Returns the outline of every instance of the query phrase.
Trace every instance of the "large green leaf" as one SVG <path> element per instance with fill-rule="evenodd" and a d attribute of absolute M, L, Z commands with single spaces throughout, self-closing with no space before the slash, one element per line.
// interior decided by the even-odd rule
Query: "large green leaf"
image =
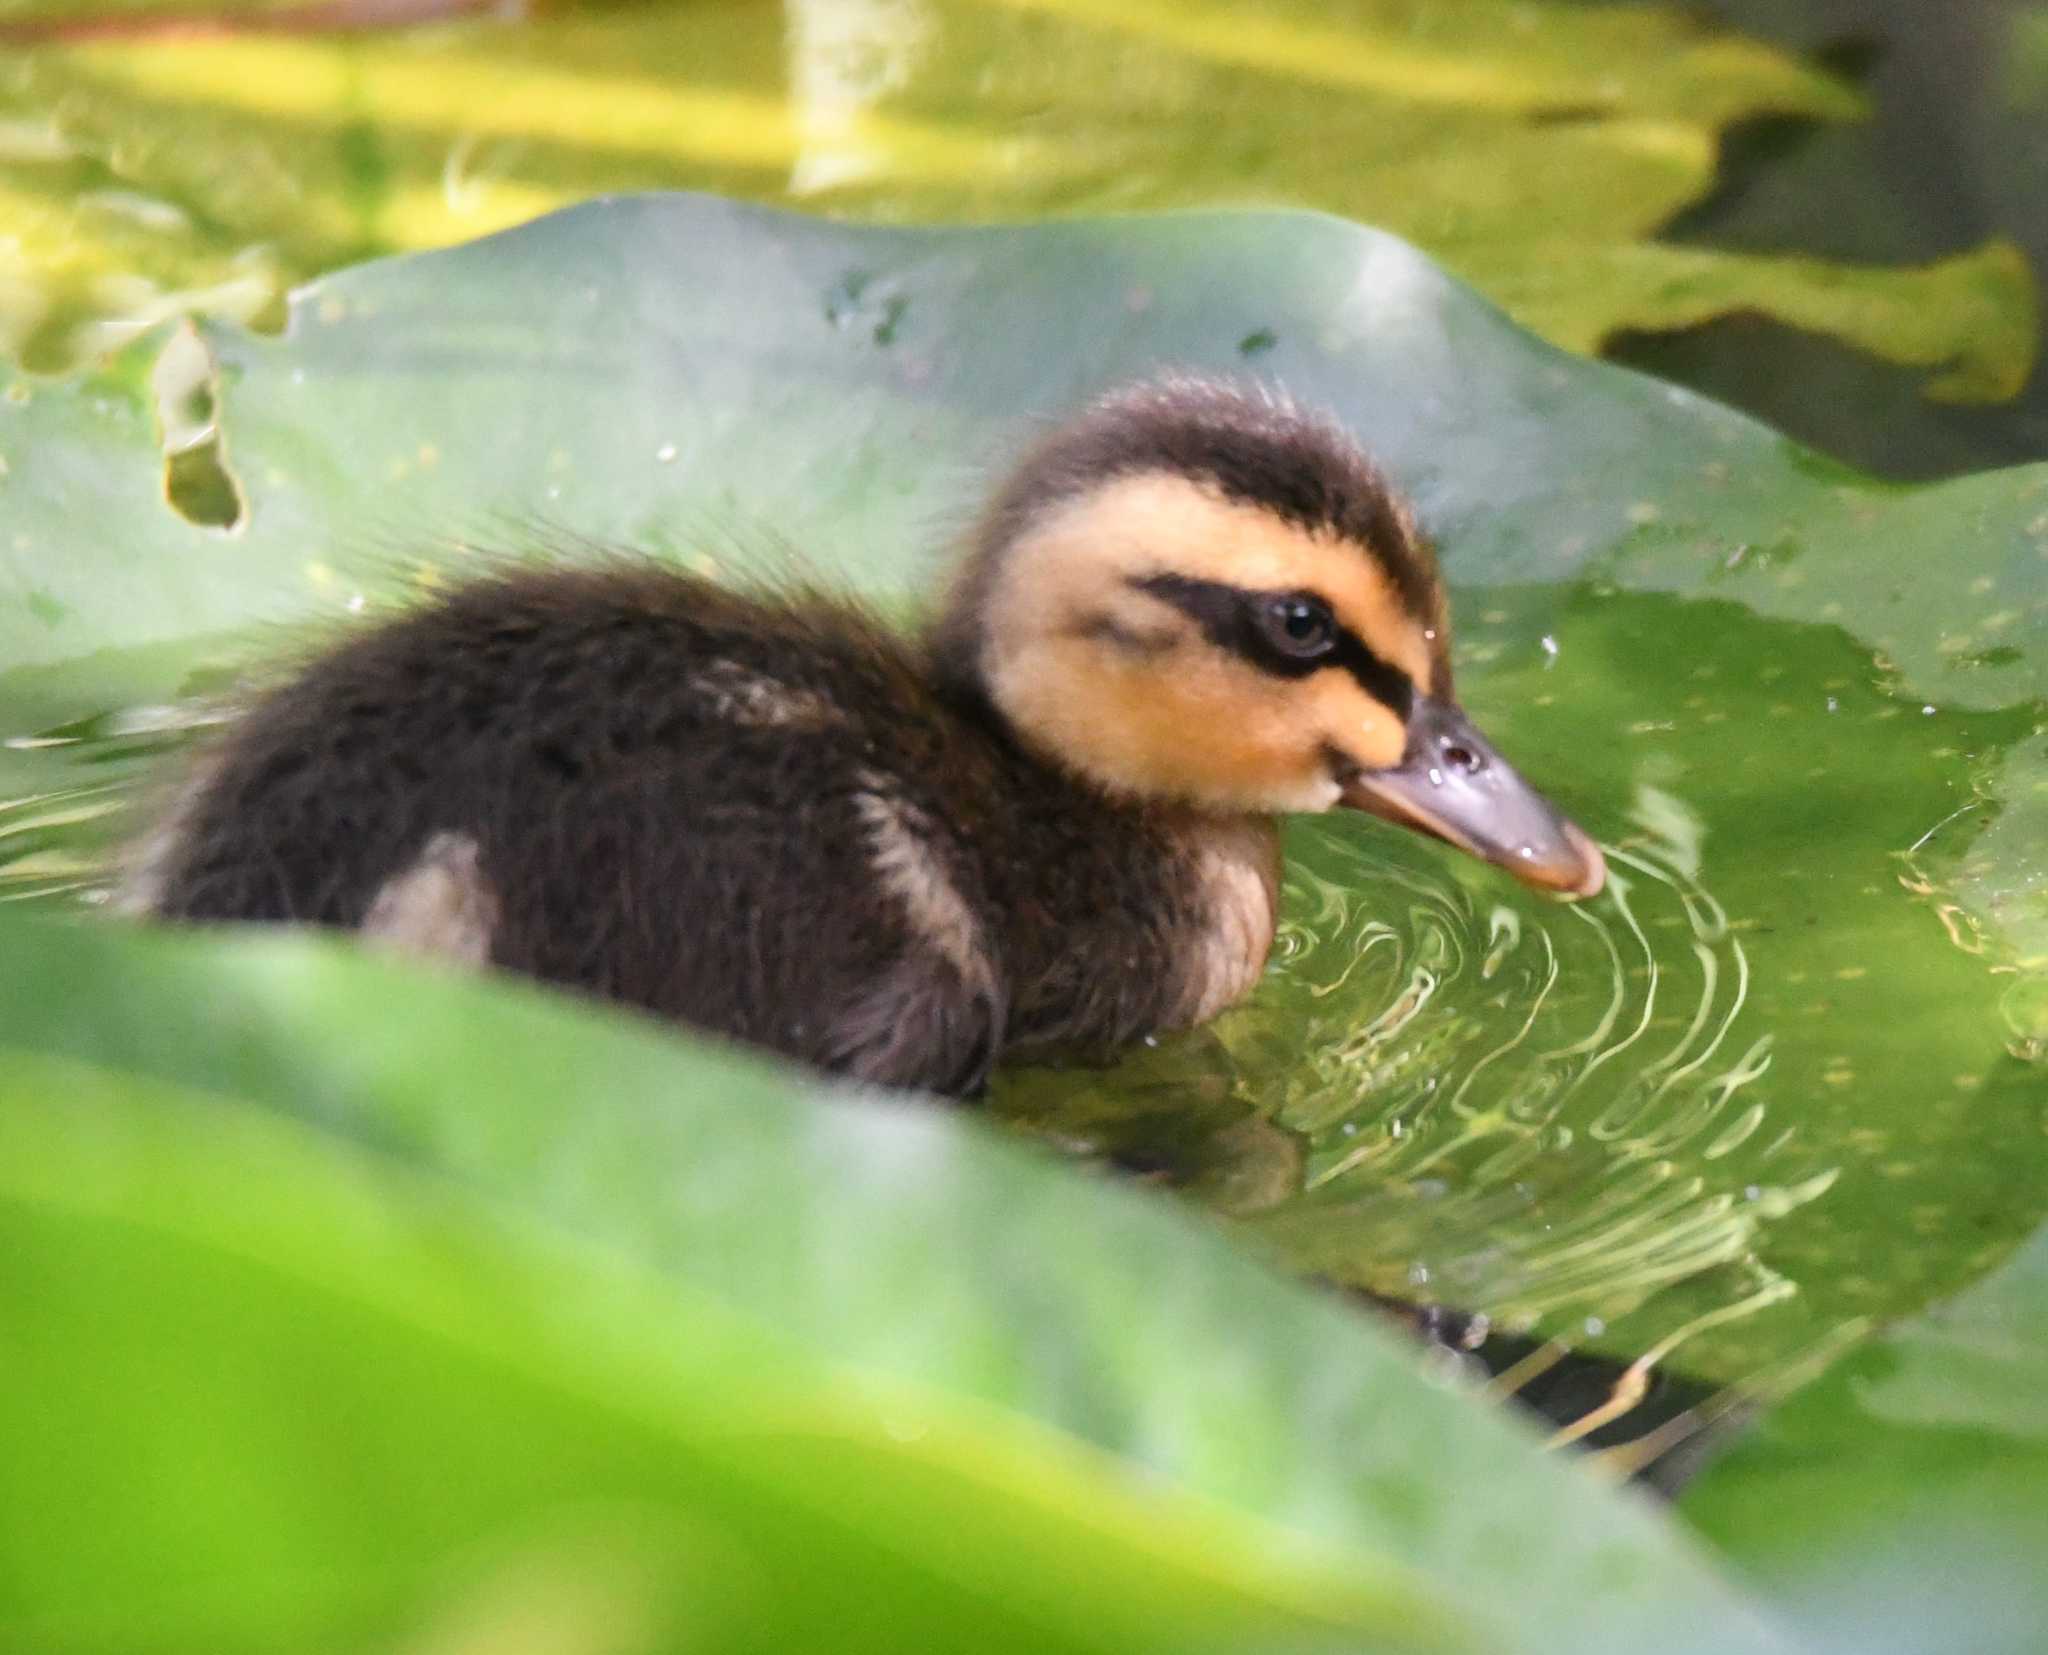
<path fill-rule="evenodd" d="M 141 937 L 12 921 L 0 936 L 0 1399 L 0 1642 L 39 1649 L 348 1648 L 395 1616 L 558 1614 L 648 1626 L 638 1641 L 468 1647 L 1240 1649 L 1348 1647 L 1624 1651 L 1676 1616 L 1710 1649 L 1781 1649 L 1648 1509 L 1534 1448 L 1512 1421 L 1422 1376 L 1404 1345 L 1331 1300 L 1271 1279 L 1189 1212 L 1070 1170 L 936 1106 L 818 1095 L 754 1063 L 525 988 L 399 969 L 311 939 Z M 1067 1433 L 1126 1457 L 1109 1467 Z"/>
<path fill-rule="evenodd" d="M 317 1138 L 102 1064 L 30 1060 L 14 1051 L 0 1065 L 8 1154 L 0 1173 L 0 1427 L 10 1495 L 0 1512 L 0 1635 L 12 1649 L 111 1651 L 342 1648 L 417 1621 L 478 1647 L 526 1647 L 538 1620 L 565 1649 L 1138 1649 L 1453 1647 L 1448 1616 L 1363 1557 L 1313 1552 L 1211 1506 L 1137 1489 L 1065 1439 L 907 1387 L 832 1372 L 710 1304 L 424 1184 L 409 1184 Z M 443 1109 L 485 1101 L 444 1088 Z"/>
<path fill-rule="evenodd" d="M 1860 104 L 1840 83 L 1745 39 L 1704 33 L 1677 8 L 1592 7 L 1569 0 L 1141 0 L 804 0 L 671 4 L 553 9 L 513 24 L 497 14 L 387 38 L 324 38 L 306 25 L 346 21 L 348 8 L 306 9 L 286 32 L 95 38 L 42 48 L 0 70 L 0 205 L 10 225 L 0 273 L 0 344 L 51 360 L 182 308 L 265 316 L 283 284 L 377 253 L 441 246 L 606 190 L 693 186 L 873 219 L 998 219 L 1055 212 L 1268 202 L 1317 207 L 1385 224 L 1429 249 L 1552 340 L 1590 351 L 1615 329 L 1680 327 L 1732 311 L 1759 311 L 1928 370 L 1935 395 L 2000 400 L 2024 384 L 2035 349 L 2038 307 L 2026 259 L 2003 241 L 1920 269 L 1878 269 L 1654 244 L 1649 237 L 1712 184 L 1722 129 L 1763 115 L 1851 120 Z M 79 6 L 18 7 L 60 26 Z"/>
<path fill-rule="evenodd" d="M 1352 818 L 1298 827 L 1281 958 L 1251 1007 L 1110 1071 L 1012 1075 L 996 1107 L 1067 1142 L 1149 1146 L 1290 1263 L 1337 1278 L 1660 1355 L 1740 1379 L 1979 1275 L 2041 1216 L 2048 920 L 2038 896 L 2048 472 L 2037 468 L 1908 491 L 1861 483 L 1719 407 L 1546 349 L 1392 238 L 1308 215 L 1221 215 L 987 231 L 854 230 L 696 198 L 604 202 L 465 249 L 348 272 L 305 291 L 282 340 L 212 329 L 222 441 L 248 513 L 232 533 L 200 528 L 165 509 L 152 406 L 192 377 L 189 339 L 154 382 L 144 355 L 102 380 L 0 402 L 7 548 L 0 591 L 5 837 L 20 891 L 88 881 L 77 819 L 119 803 L 131 763 L 241 651 L 251 622 L 333 617 L 460 571 L 466 539 L 533 541 L 556 527 L 740 571 L 799 546 L 820 572 L 896 603 L 929 586 L 936 545 L 1026 433 L 1101 385 L 1163 364 L 1264 373 L 1341 412 L 1415 494 L 1456 582 L 1460 683 L 1482 723 L 1617 850 L 1616 895 L 1586 909 L 1554 908 L 1437 849 Z"/>
<path fill-rule="evenodd" d="M 2048 1235 L 2042 1235 L 1989 1281 L 1862 1349 L 1772 1417 L 1698 1487 L 1688 1502 L 1689 1514 L 1783 1602 L 1815 1649 L 2016 1655 L 2038 1650 L 2048 1615 L 2048 1577 L 2040 1567 L 2048 1539 L 2048 1353 Z"/>

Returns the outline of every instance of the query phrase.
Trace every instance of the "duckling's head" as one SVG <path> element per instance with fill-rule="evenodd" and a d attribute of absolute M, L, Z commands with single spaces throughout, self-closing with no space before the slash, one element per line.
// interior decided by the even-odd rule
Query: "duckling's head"
<path fill-rule="evenodd" d="M 936 632 L 941 670 L 978 691 L 1030 749 L 1118 796 L 1175 801 L 1229 814 L 1317 811 L 1348 804 L 1442 838 L 1543 888 L 1590 896 L 1605 880 L 1599 849 L 1514 772 L 1466 718 L 1452 694 L 1445 593 L 1430 548 L 1377 469 L 1342 430 L 1265 391 L 1174 377 L 1113 394 L 1051 434 L 1027 455 L 990 503 Z"/>

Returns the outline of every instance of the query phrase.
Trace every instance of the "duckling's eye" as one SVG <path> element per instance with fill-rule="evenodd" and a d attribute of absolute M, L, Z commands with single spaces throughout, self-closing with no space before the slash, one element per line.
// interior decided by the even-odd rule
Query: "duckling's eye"
<path fill-rule="evenodd" d="M 1327 606 L 1318 599 L 1299 594 L 1267 599 L 1258 613 L 1264 640 L 1280 653 L 1295 659 L 1313 659 L 1329 652 L 1335 646 L 1337 630 L 1334 618 Z"/>

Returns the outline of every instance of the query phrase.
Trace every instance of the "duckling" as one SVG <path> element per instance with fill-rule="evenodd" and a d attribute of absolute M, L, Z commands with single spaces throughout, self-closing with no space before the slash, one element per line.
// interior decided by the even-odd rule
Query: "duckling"
<path fill-rule="evenodd" d="M 173 921 L 283 921 L 353 929 L 388 947 L 511 970 L 645 1009 L 867 1082 L 970 1097 L 1004 1056 L 1052 1045 L 1104 1048 L 1200 1023 L 1246 996 L 1260 977 L 1275 932 L 1281 815 L 1349 806 L 1440 838 L 1541 888 L 1585 897 L 1603 884 L 1601 852 L 1494 752 L 1453 698 L 1444 585 L 1414 519 L 1367 457 L 1337 425 L 1261 388 L 1173 376 L 1100 399 L 1029 450 L 987 503 L 944 601 L 919 633 L 902 634 L 854 603 L 814 590 L 745 594 L 648 559 L 496 568 L 442 597 L 350 636 L 252 706 L 200 768 L 130 874 L 127 905 Z"/>

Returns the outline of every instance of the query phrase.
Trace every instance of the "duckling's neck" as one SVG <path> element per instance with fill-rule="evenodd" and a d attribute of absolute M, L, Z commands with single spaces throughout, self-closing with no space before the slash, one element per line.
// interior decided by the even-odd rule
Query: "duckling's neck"
<path fill-rule="evenodd" d="M 1118 1045 L 1148 1033 L 1198 1024 L 1248 995 L 1263 971 L 1276 926 L 1280 862 L 1278 823 L 1270 816 L 1222 815 L 1182 804 L 1120 798 L 1029 750 L 973 681 L 940 676 L 939 688 L 952 713 L 978 730 L 996 769 L 960 808 L 1002 933 L 997 945 L 1010 990 L 1009 1043 Z"/>
<path fill-rule="evenodd" d="M 1190 940 L 1194 945 L 1186 970 L 1187 1007 L 1174 1026 L 1189 1026 L 1203 1022 L 1247 996 L 1262 975 L 1276 931 L 1281 863 L 1279 825 L 1272 817 L 1220 817 L 1187 811 L 1171 829 L 1193 890 L 1207 916 Z"/>

